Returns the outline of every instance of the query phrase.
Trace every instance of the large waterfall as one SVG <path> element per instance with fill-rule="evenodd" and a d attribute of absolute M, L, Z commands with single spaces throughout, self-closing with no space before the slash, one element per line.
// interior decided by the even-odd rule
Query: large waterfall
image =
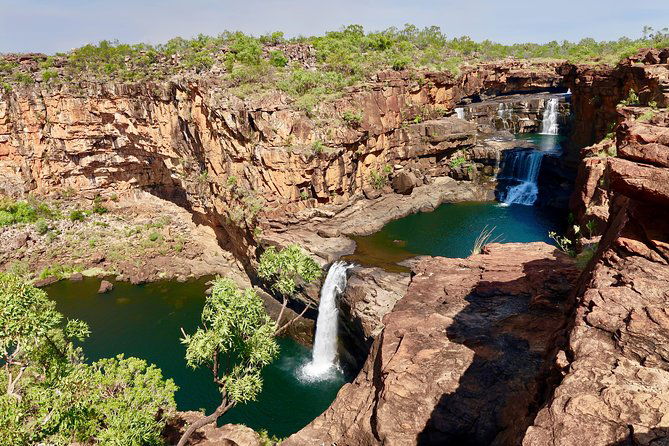
<path fill-rule="evenodd" d="M 540 133 L 546 135 L 557 135 L 559 130 L 558 121 L 558 112 L 559 114 L 558 105 L 559 105 L 557 97 L 553 97 L 548 100 L 546 104 L 543 116 L 542 124 Z"/>
<path fill-rule="evenodd" d="M 338 314 L 336 299 L 346 288 L 347 278 L 347 270 L 352 266 L 340 261 L 332 264 L 320 292 L 320 301 L 316 326 L 316 333 L 314 342 L 311 362 L 305 365 L 303 371 L 306 376 L 313 379 L 326 375 L 332 368 L 336 366 L 337 344 Z"/>
<path fill-rule="evenodd" d="M 500 182 L 508 182 L 509 184 L 504 192 L 500 193 L 499 200 L 506 205 L 514 204 L 533 205 L 537 199 L 538 193 L 538 187 L 537 183 L 542 160 L 545 153 L 540 151 L 532 150 L 517 149 L 504 152 L 504 162 L 503 169 L 499 178 Z"/>

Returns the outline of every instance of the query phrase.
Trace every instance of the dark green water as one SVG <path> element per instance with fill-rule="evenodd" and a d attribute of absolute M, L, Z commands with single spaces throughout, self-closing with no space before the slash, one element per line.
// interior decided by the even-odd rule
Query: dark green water
<path fill-rule="evenodd" d="M 519 205 L 502 206 L 495 202 L 471 202 L 467 203 L 446 203 L 431 212 L 413 214 L 388 224 L 380 231 L 369 236 L 354 238 L 357 244 L 356 253 L 346 259 L 364 265 L 380 266 L 390 270 L 403 270 L 395 264 L 416 255 L 426 255 L 450 257 L 469 257 L 476 238 L 487 225 L 488 229 L 495 227 L 494 235 L 499 237 L 498 242 L 524 242 L 543 241 L 552 243 L 548 236 L 548 231 L 561 231 L 560 222 L 564 219 L 562 213 L 538 207 Z"/>
<path fill-rule="evenodd" d="M 526 242 L 543 241 L 549 243 L 554 243 L 548 236 L 549 231 L 562 232 L 565 220 L 566 212 L 548 208 L 515 204 L 503 206 L 496 202 L 444 203 L 432 212 L 414 214 L 389 223 L 376 233 L 366 237 L 354 237 L 357 244 L 356 251 L 353 255 L 347 256 L 346 260 L 364 265 L 379 266 L 392 271 L 408 271 L 408 268 L 400 267 L 397 263 L 417 255 L 441 256 L 455 258 L 469 256 L 476 239 L 484 228 L 494 229 L 493 237 L 499 242 Z M 565 140 L 564 135 L 521 134 L 516 136 L 517 139 L 531 142 L 538 151 L 551 152 L 557 156 L 561 151 Z"/>
<path fill-rule="evenodd" d="M 161 368 L 165 377 L 173 378 L 180 389 L 175 396 L 179 410 L 195 410 L 203 408 L 210 413 L 218 404 L 218 393 L 207 370 L 193 370 L 187 367 L 183 358 L 185 349 L 179 342 L 180 327 L 191 333 L 197 326 L 203 305 L 207 278 L 183 283 L 164 281 L 139 286 L 117 281 L 112 292 L 98 296 L 99 279 L 88 278 L 80 282 L 62 281 L 48 287 L 46 291 L 57 303 L 57 309 L 68 317 L 82 319 L 90 325 L 92 335 L 84 344 L 84 351 L 90 361 L 120 353 L 145 359 Z M 299 379 L 299 368 L 311 359 L 311 350 L 288 338 L 280 338 L 281 357 L 263 371 L 264 387 L 258 401 L 236 407 L 222 418 L 222 423 L 242 423 L 257 430 L 266 429 L 269 434 L 284 437 L 299 430 L 327 408 L 344 382 L 344 377 L 340 374 L 327 381 L 312 383 Z"/>

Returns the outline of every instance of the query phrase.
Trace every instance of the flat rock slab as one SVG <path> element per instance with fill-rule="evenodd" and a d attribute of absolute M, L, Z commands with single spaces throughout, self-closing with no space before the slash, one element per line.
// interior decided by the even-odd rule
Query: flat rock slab
<path fill-rule="evenodd" d="M 544 363 L 565 320 L 564 309 L 566 297 L 578 274 L 570 259 L 545 243 L 490 245 L 483 254 L 464 259 L 424 258 L 413 267 L 414 273 L 406 295 L 383 320 L 385 328 L 377 338 L 365 366 L 353 383 L 344 386 L 329 409 L 305 428 L 284 442 L 285 446 L 330 444 L 345 445 L 381 445 L 512 444 L 518 442 L 533 418 L 532 405 L 541 392 L 540 385 Z"/>

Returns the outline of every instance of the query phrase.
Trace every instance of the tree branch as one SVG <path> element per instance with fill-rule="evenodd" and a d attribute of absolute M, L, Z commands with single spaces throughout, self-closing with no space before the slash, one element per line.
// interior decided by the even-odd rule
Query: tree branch
<path fill-rule="evenodd" d="M 302 311 L 299 315 L 292 319 L 282 326 L 278 326 L 276 330 L 275 331 L 275 336 L 278 336 L 285 332 L 294 322 L 302 318 L 306 312 L 312 306 L 308 305 L 302 310 Z"/>

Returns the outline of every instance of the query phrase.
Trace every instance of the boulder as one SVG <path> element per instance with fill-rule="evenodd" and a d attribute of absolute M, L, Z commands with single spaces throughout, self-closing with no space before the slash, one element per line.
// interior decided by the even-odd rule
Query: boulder
<path fill-rule="evenodd" d="M 47 286 L 56 282 L 60 279 L 54 276 L 50 276 L 43 279 L 36 280 L 33 284 L 34 286 L 39 288 Z"/>
<path fill-rule="evenodd" d="M 410 195 L 414 188 L 421 183 L 413 172 L 403 170 L 393 176 L 392 183 L 393 190 L 397 193 L 405 195 Z"/>
<path fill-rule="evenodd" d="M 70 275 L 68 279 L 71 281 L 82 281 L 83 279 L 83 274 L 79 273 L 74 273 Z"/>
<path fill-rule="evenodd" d="M 112 283 L 106 280 L 102 280 L 99 287 L 98 292 L 98 294 L 101 294 L 106 293 L 112 290 L 114 286 L 113 285 Z"/>

